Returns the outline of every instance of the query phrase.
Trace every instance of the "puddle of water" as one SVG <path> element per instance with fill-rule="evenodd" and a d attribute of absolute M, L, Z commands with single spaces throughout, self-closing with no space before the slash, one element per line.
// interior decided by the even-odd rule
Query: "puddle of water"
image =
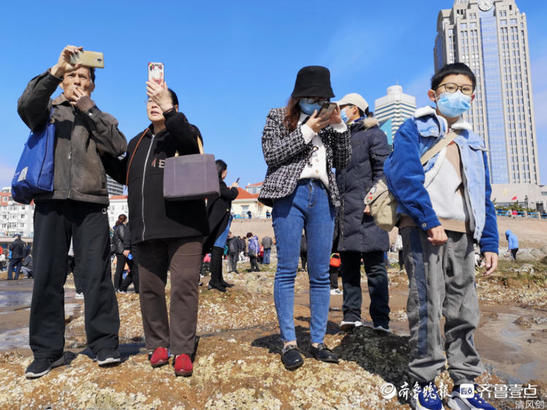
<path fill-rule="evenodd" d="M 28 347 L 29 333 L 28 327 L 23 328 L 15 329 L 6 331 L 1 334 L 0 345 L 0 351 L 15 349 L 17 348 Z"/>
<path fill-rule="evenodd" d="M 19 320 L 13 324 L 18 327 L 0 332 L 0 351 L 4 351 L 19 348 L 28 348 L 29 334 L 28 326 L 20 327 L 22 325 L 27 325 L 27 318 L 23 322 Z M 27 307 L 23 310 L 29 310 L 30 300 L 32 292 L 18 291 L 8 292 L 4 291 L 0 291 L 3 295 L 8 294 L 6 298 L 0 300 L 0 307 L 4 309 L 0 311 L 0 315 L 5 315 L 14 314 L 15 309 L 20 310 L 19 307 Z M 65 318 L 70 317 L 78 317 L 82 309 L 82 305 L 78 303 L 65 303 Z M 72 299 L 73 295 L 71 293 L 70 298 L 65 292 L 65 301 Z"/>
<path fill-rule="evenodd" d="M 0 290 L 0 308 L 8 308 L 12 307 L 30 305 L 31 300 L 32 296 L 32 291 L 19 291 L 21 290 L 14 291 Z"/>

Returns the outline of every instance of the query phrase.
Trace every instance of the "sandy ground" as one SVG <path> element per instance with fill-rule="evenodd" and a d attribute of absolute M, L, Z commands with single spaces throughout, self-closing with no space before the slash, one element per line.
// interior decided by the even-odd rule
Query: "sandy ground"
<path fill-rule="evenodd" d="M 341 319 L 342 296 L 332 296 L 326 342 L 342 359 L 338 365 L 317 362 L 309 354 L 309 313 L 307 275 L 303 271 L 297 276 L 295 314 L 299 344 L 306 357 L 304 366 L 294 372 L 285 371 L 279 359 L 281 346 L 273 301 L 272 288 L 275 264 L 258 273 L 227 274 L 225 278 L 236 285 L 225 294 L 200 287 L 199 336 L 194 375 L 190 378 L 175 378 L 171 365 L 152 370 L 144 348 L 138 294 L 118 294 L 121 321 L 120 340 L 124 361 L 120 366 L 102 370 L 93 361 L 85 347 L 81 301 L 75 301 L 72 283 L 67 284 L 66 344 L 68 365 L 56 369 L 38 380 L 29 381 L 22 376 L 31 359 L 29 350 L 23 347 L 14 350 L 13 345 L 23 346 L 29 331 L 23 327 L 29 312 L 24 303 L 0 310 L 0 315 L 8 320 L 0 320 L 4 353 L 0 353 L 0 408 L 159 408 L 408 408 L 402 399 L 385 399 L 380 388 L 388 381 L 399 387 L 406 381 L 405 371 L 408 361 L 408 329 L 405 306 L 408 282 L 404 273 L 390 268 L 390 300 L 393 335 L 384 335 L 365 326 L 351 333 L 341 333 L 337 325 Z M 534 274 L 513 274 L 518 265 L 506 264 L 499 275 L 487 279 L 478 275 L 478 287 L 483 315 L 475 340 L 487 369 L 478 381 L 493 384 L 513 383 L 538 385 L 540 398 L 547 379 L 547 295 L 545 289 L 545 269 L 536 264 Z M 515 408 L 517 400 L 491 399 L 496 408 Z M 363 317 L 369 321 L 367 287 L 363 279 Z M 446 371 L 436 380 L 450 391 L 451 383 Z M 14 284 L 19 292 L 29 290 L 30 280 Z"/>

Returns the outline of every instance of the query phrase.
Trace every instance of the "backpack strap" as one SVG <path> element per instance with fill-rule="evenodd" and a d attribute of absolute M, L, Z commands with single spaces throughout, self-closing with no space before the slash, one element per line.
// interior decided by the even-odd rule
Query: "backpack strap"
<path fill-rule="evenodd" d="M 421 158 L 421 162 L 422 166 L 426 164 L 429 160 L 446 147 L 456 138 L 458 134 L 454 130 L 450 130 L 446 136 L 442 138 L 432 147 L 423 154 Z"/>
<path fill-rule="evenodd" d="M 143 131 L 143 132 L 139 138 L 129 160 L 127 168 L 126 177 L 126 184 L 125 184 L 127 187 L 128 183 L 129 173 L 131 168 L 132 162 L 134 158 L 136 152 L 143 138 L 149 130 L 149 128 L 148 128 Z"/>

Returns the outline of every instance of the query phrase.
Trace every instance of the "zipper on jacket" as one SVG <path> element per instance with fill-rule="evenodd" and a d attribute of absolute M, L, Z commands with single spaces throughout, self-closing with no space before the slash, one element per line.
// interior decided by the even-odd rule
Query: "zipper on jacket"
<path fill-rule="evenodd" d="M 143 242 L 145 239 L 145 231 L 146 227 L 145 222 L 145 201 L 144 192 L 145 184 L 146 170 L 149 157 L 152 146 L 153 146 L 154 140 L 155 135 L 153 133 L 152 136 L 151 141 L 149 146 L 144 164 L 143 171 L 143 176 L 141 188 L 142 204 L 142 219 L 143 223 L 142 240 Z"/>
<path fill-rule="evenodd" d="M 68 155 L 68 159 L 70 163 L 69 174 L 69 178 L 68 193 L 67 195 L 68 199 L 71 199 L 72 189 L 72 174 L 73 170 L 72 155 L 73 131 L 74 132 L 75 125 L 77 113 L 73 106 L 72 111 L 74 116 L 74 120 L 72 123 L 71 131 L 70 136 L 70 142 L 69 146 L 70 146 Z"/>

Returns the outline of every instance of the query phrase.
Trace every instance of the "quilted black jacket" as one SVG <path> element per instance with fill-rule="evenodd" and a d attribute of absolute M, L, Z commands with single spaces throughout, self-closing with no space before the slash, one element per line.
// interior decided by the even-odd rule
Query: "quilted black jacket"
<path fill-rule="evenodd" d="M 259 200 L 266 205 L 273 206 L 273 200 L 290 195 L 295 189 L 299 177 L 308 160 L 312 153 L 313 146 L 312 142 L 306 143 L 303 137 L 300 125 L 292 133 L 284 124 L 285 108 L 273 108 L 268 114 L 262 137 L 262 146 L 264 157 L 268 167 L 263 187 L 259 196 Z M 326 148 L 328 182 L 331 202 L 335 206 L 340 206 L 340 198 L 333 169 L 341 170 L 347 166 L 351 157 L 350 131 L 339 133 L 328 127 L 318 133 Z"/>

